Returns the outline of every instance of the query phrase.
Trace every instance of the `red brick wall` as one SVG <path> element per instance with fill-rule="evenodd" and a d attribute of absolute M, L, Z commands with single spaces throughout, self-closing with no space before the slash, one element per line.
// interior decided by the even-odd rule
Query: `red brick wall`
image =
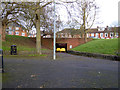
<path fill-rule="evenodd" d="M 80 45 L 80 44 L 84 44 L 85 43 L 83 38 L 57 38 L 56 41 L 56 43 L 67 43 L 67 49 L 69 50 L 70 49 L 70 45 L 72 45 L 72 49 L 73 48 Z M 49 49 L 53 49 L 53 39 L 51 38 L 42 38 L 41 42 L 42 40 L 42 46 L 43 46 Z M 36 39 L 35 41 L 36 38 L 31 38 L 35 43 Z M 88 41 L 91 41 L 93 39 L 89 38 Z"/>
<path fill-rule="evenodd" d="M 22 30 L 21 26 L 20 28 L 19 26 L 19 30 L 15 30 L 15 32 L 12 31 L 12 35 L 16 35 L 16 32 L 19 32 L 19 35 L 17 36 L 22 36 L 22 33 L 25 33 L 25 36 L 23 37 L 28 37 L 27 32 Z M 12 27 L 12 29 L 15 29 L 15 27 Z"/>

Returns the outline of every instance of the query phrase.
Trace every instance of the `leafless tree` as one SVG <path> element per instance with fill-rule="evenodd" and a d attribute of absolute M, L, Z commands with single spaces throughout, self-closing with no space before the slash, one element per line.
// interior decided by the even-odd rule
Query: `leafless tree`
<path fill-rule="evenodd" d="M 97 13 L 98 8 L 95 0 L 76 0 L 76 2 L 71 5 L 71 14 L 72 12 L 71 17 L 72 18 L 75 20 L 76 20 L 76 25 L 78 25 L 80 30 L 81 30 L 82 36 L 82 38 L 85 38 L 85 42 L 87 42 L 87 30 L 89 30 L 94 24 L 96 19 Z"/>
<path fill-rule="evenodd" d="M 40 29 L 41 27 L 45 27 L 45 26 L 48 27 L 48 25 L 46 26 L 47 22 L 50 23 L 46 20 L 45 22 L 45 19 L 49 18 L 48 17 L 47 13 L 45 16 L 45 11 L 46 11 L 45 7 L 53 3 L 53 0 L 48 0 L 50 1 L 44 0 L 46 1 L 42 0 L 37 1 L 39 2 L 14 2 L 8 3 L 10 2 L 3 2 L 5 3 L 1 5 L 3 5 L 2 8 L 3 8 L 2 11 L 2 18 L 3 30 L 2 28 L 3 32 L 3 40 L 5 40 L 5 29 L 8 23 L 13 22 L 14 22 L 20 25 L 23 25 L 27 28 L 25 29 L 29 29 L 33 27 L 33 26 L 35 27 L 37 32 L 36 39 L 36 49 L 38 54 L 41 54 L 41 34 Z M 65 3 L 70 3 L 72 2 L 67 2 L 59 1 L 61 2 L 57 1 L 59 2 L 56 2 L 56 4 L 61 4 L 60 2 Z M 57 23 L 59 24 L 60 23 L 59 19 Z M 50 21 L 53 19 L 49 19 Z M 51 24 L 53 22 L 52 20 Z M 25 0 L 28 1 L 30 0 Z"/>
<path fill-rule="evenodd" d="M 5 3 L 1 3 L 0 6 L 1 10 L 0 11 L 0 15 L 1 13 L 0 17 L 2 24 L 2 39 L 4 42 L 5 38 L 5 30 L 8 24 L 8 23 L 13 22 L 17 21 L 16 20 L 15 18 L 11 18 L 11 15 L 15 15 L 17 13 L 15 12 L 11 12 L 13 11 L 17 8 L 20 7 L 14 3 L 4 2 Z"/>

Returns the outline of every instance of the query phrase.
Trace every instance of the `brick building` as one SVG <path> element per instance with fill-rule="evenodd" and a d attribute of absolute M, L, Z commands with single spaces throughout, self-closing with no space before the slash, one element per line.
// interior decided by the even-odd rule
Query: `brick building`
<path fill-rule="evenodd" d="M 59 38 L 81 38 L 81 31 L 78 29 L 77 29 L 67 28 L 69 29 L 65 29 L 61 31 L 57 32 L 56 37 Z"/>
<path fill-rule="evenodd" d="M 13 25 L 9 25 L 6 30 L 6 33 L 9 35 L 14 35 L 21 36 L 28 37 L 27 33 L 28 32 L 24 30 L 24 28 L 18 25 L 14 25 L 16 24 Z"/>
<path fill-rule="evenodd" d="M 107 39 L 118 38 L 118 31 L 120 27 L 108 27 L 107 25 L 107 27 L 103 29 L 97 28 L 91 29 L 87 31 L 87 37 L 90 38 L 103 39 Z"/>
<path fill-rule="evenodd" d="M 120 29 L 120 27 L 108 27 L 108 26 L 105 28 L 102 27 L 101 29 L 101 27 L 93 28 L 89 30 L 87 28 L 87 38 L 91 38 L 102 39 L 107 39 L 118 38 L 118 33 Z M 82 31 L 78 29 L 65 29 L 59 32 L 57 32 L 56 37 L 59 38 L 81 38 L 82 36 L 82 32 L 81 34 Z"/>

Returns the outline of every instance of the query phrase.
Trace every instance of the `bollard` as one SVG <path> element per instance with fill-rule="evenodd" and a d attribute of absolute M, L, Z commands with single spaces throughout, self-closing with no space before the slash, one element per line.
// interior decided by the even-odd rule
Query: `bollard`
<path fill-rule="evenodd" d="M 4 72 L 4 68 L 3 57 L 3 51 L 4 50 L 0 49 L 0 55 L 1 61 L 0 62 L 1 62 L 2 74 Z"/>

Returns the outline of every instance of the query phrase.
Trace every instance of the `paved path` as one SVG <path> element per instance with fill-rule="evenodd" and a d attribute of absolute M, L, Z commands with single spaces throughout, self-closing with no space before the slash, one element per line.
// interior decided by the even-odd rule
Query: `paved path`
<path fill-rule="evenodd" d="M 107 60 L 91 58 L 81 56 L 77 56 L 68 54 L 61 53 L 57 53 L 57 59 L 55 60 L 52 59 L 52 56 L 50 56 L 46 58 L 42 57 L 43 58 L 37 57 L 9 57 L 4 58 L 5 66 L 5 72 L 7 72 L 3 74 L 3 88 L 117 88 L 118 86 L 118 62 L 116 61 Z"/>

